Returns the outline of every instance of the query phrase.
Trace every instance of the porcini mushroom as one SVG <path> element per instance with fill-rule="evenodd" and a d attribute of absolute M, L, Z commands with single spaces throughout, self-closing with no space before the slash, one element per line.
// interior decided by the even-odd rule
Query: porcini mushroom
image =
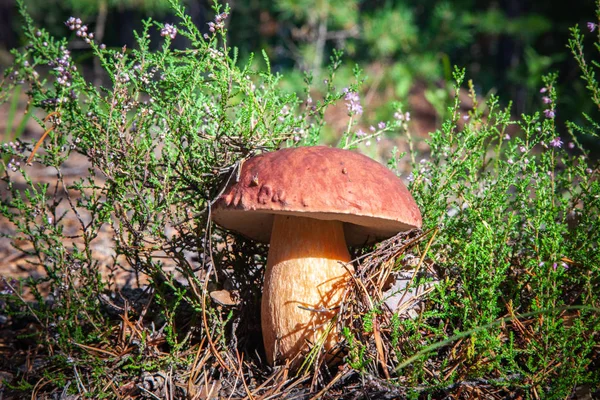
<path fill-rule="evenodd" d="M 214 205 L 212 217 L 217 224 L 255 240 L 270 244 L 261 307 L 261 323 L 267 359 L 269 363 L 292 359 L 307 348 L 308 343 L 314 344 L 321 340 L 326 351 L 331 349 L 339 339 L 334 329 L 326 330 L 340 303 L 346 285 L 351 276 L 350 257 L 347 246 L 361 246 L 390 237 L 395 233 L 421 227 L 421 214 L 412 196 L 398 177 L 388 169 L 366 156 L 346 150 L 316 146 L 285 149 L 252 157 L 244 162 L 237 182 L 231 182 Z"/>

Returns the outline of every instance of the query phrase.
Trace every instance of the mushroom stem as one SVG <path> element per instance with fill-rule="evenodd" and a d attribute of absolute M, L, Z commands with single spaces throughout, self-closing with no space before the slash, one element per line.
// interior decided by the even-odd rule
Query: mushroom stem
<path fill-rule="evenodd" d="M 343 264 L 351 260 L 346 244 L 342 222 L 291 216 L 275 215 L 270 243 L 261 308 L 261 318 L 264 343 L 268 362 L 272 365 L 274 361 L 285 360 L 292 360 L 298 353 L 307 349 L 307 343 L 314 344 L 321 340 L 341 301 L 346 284 L 351 274 Z M 334 328 L 324 342 L 324 348 L 329 351 L 337 342 L 337 335 Z"/>

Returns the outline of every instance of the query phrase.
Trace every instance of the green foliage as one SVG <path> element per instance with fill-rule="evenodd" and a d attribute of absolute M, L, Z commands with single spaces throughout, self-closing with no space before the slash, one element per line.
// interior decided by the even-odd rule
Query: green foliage
<path fill-rule="evenodd" d="M 264 52 L 264 69 L 256 69 L 253 55 L 243 62 L 229 42 L 224 22 L 230 11 L 215 3 L 214 31 L 203 35 L 178 3 L 170 2 L 178 21 L 176 26 L 145 20 L 135 48 L 108 49 L 91 39 L 90 50 L 110 79 L 109 87 L 96 87 L 84 78 L 67 48 L 69 43 L 37 28 L 21 3 L 29 45 L 15 54 L 15 64 L 7 72 L 0 95 L 4 102 L 18 85 L 26 85 L 31 107 L 45 116 L 36 120 L 46 133 L 37 144 L 18 140 L 2 147 L 4 192 L 0 201 L 0 213 L 13 231 L 7 235 L 31 267 L 44 273 L 18 282 L 3 279 L 0 300 L 12 324 L 25 320 L 40 328 L 23 334 L 51 366 L 38 375 L 16 376 L 13 390 L 32 391 L 37 378 L 47 377 L 49 392 L 84 377 L 68 391 L 97 397 L 113 385 L 133 388 L 116 396 L 148 394 L 148 373 L 185 370 L 176 395 L 186 396 L 209 381 L 235 376 L 232 393 L 245 385 L 244 376 L 264 368 L 259 346 L 252 343 L 265 259 L 265 248 L 213 228 L 210 223 L 211 206 L 228 180 L 235 179 L 245 158 L 287 146 L 321 144 L 325 139 L 325 111 L 341 99 L 349 117 L 343 135 L 326 139 L 348 149 L 385 134 L 409 133 L 409 115 L 400 103 L 390 105 L 395 118 L 364 133 L 360 89 L 364 82 L 360 67 L 353 68 L 348 88 L 336 89 L 343 55 L 335 50 L 321 79 L 306 72 L 302 92 L 287 89 Z M 466 71 L 454 69 L 455 91 L 429 90 L 429 100 L 447 117 L 439 129 L 428 137 L 429 153 L 418 153 L 408 135 L 413 163 L 410 188 L 424 216 L 424 228 L 415 248 L 390 264 L 392 269 L 405 266 L 410 258 L 420 260 L 419 266 L 435 271 L 438 278 L 421 312 L 410 317 L 389 311 L 379 298 L 368 301 L 363 314 L 354 316 L 356 325 L 342 327 L 349 368 L 404 390 L 407 397 L 451 391 L 465 381 L 480 380 L 490 387 L 531 396 L 568 397 L 576 386 L 599 387 L 597 334 L 600 330 L 600 173 L 584 146 L 567 132 L 597 135 L 598 123 L 586 114 L 587 126 L 570 123 L 566 133 L 553 120 L 561 105 L 556 74 L 543 76 L 544 108 L 516 118 L 494 95 L 481 104 L 471 81 L 467 88 L 472 106 L 467 113 L 460 102 Z M 469 43 L 479 23 L 454 13 L 448 2 L 431 7 L 434 24 L 429 35 L 421 35 L 412 8 L 390 2 L 385 13 L 375 10 L 366 19 L 373 29 L 364 39 L 375 57 L 393 58 L 406 53 L 404 62 L 393 67 L 394 74 L 416 73 L 419 65 L 436 70 L 430 51 L 419 50 L 417 40 L 431 46 L 441 39 Z M 279 1 L 280 8 L 317 26 L 330 23 L 337 29 L 351 29 L 357 18 L 356 3 L 310 2 L 311 8 L 295 8 L 293 2 Z M 600 108 L 600 93 L 594 73 L 599 64 L 585 61 L 582 34 L 574 27 L 569 45 L 579 64 L 593 103 Z M 226 309 L 211 301 L 208 293 L 228 282 L 246 295 L 236 309 Z M 33 182 L 29 161 L 54 172 L 53 183 Z M 108 235 L 111 262 L 102 265 L 95 249 Z M 74 159 L 85 165 L 83 176 L 70 180 L 66 172 Z M 140 289 L 124 288 L 117 276 L 125 271 L 136 278 Z M 189 41 L 187 49 L 174 49 L 171 41 L 178 34 Z M 398 79 L 398 92 L 407 93 L 411 79 Z M 158 46 L 149 39 L 155 30 L 162 35 Z M 414 285 L 433 281 L 429 277 L 417 276 Z M 240 350 L 253 360 L 251 366 L 241 361 Z M 490 13 L 486 18 L 502 22 L 502 16 Z M 322 375 L 313 381 L 329 388 Z M 357 275 L 366 268 L 358 261 Z M 392 168 L 399 156 L 394 149 Z"/>
<path fill-rule="evenodd" d="M 417 319 L 388 316 L 390 350 L 396 356 L 390 367 L 413 384 L 425 385 L 428 391 L 446 388 L 458 382 L 486 376 L 495 376 L 488 383 L 531 391 L 552 398 L 565 398 L 579 385 L 599 386 L 598 373 L 589 369 L 598 359 L 597 345 L 600 325 L 600 191 L 597 166 L 592 165 L 586 150 L 573 142 L 563 144 L 551 112 L 557 108 L 556 74 L 543 77 L 547 109 L 514 120 L 509 109 L 500 107 L 498 99 L 493 96 L 487 101 L 484 113 L 479 110 L 473 86 L 469 87 L 474 108 L 462 115 L 458 96 L 466 72 L 456 69 L 455 104 L 448 110 L 451 117 L 427 140 L 432 153 L 414 163 L 410 187 L 424 215 L 424 230 L 431 232 L 430 246 L 419 251 L 435 268 L 441 280 L 429 297 L 428 307 Z M 376 313 L 374 309 L 362 315 L 362 332 L 372 332 Z M 438 372 L 434 374 L 424 374 L 425 364 Z M 595 84 L 588 85 L 593 98 Z M 364 369 L 369 364 L 361 360 Z"/>

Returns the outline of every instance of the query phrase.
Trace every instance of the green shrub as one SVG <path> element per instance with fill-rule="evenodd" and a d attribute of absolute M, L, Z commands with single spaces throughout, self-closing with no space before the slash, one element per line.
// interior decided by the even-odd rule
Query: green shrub
<path fill-rule="evenodd" d="M 354 68 L 354 85 L 343 90 L 335 86 L 342 55 L 335 51 L 319 98 L 312 99 L 312 77 L 306 73 L 304 93 L 281 90 L 283 76 L 273 73 L 265 56 L 266 69 L 259 71 L 237 61 L 237 49 L 227 42 L 223 22 L 229 11 L 215 4 L 215 19 L 206 33 L 200 32 L 178 4 L 171 2 L 179 21 L 176 26 L 146 20 L 135 49 L 105 49 L 75 17 L 66 23 L 89 47 L 111 79 L 110 87 L 96 87 L 84 78 L 70 56 L 67 39 L 58 40 L 36 27 L 21 3 L 29 45 L 14 53 L 15 65 L 6 71 L 0 99 L 6 100 L 16 85 L 26 86 L 33 117 L 46 132 L 36 144 L 18 140 L 2 147 L 4 171 L 0 211 L 11 233 L 5 233 L 30 267 L 43 272 L 20 281 L 2 280 L 3 325 L 19 333 L 18 346 L 36 350 L 32 357 L 16 351 L 1 362 L 15 376 L 8 384 L 15 393 L 77 393 L 89 397 L 150 396 L 269 395 L 282 391 L 340 398 L 365 390 L 414 397 L 461 391 L 515 393 L 533 397 L 565 397 L 582 387 L 599 390 L 600 197 L 599 171 L 585 148 L 571 135 L 574 131 L 597 135 L 597 122 L 588 115 L 589 127 L 570 124 L 564 133 L 553 122 L 559 107 L 555 75 L 545 77 L 540 100 L 541 110 L 516 118 L 494 96 L 481 105 L 470 81 L 468 87 L 474 108 L 462 115 L 458 96 L 466 72 L 455 69 L 456 90 L 447 121 L 427 140 L 431 151 L 422 155 L 411 147 L 410 188 L 424 215 L 424 231 L 389 240 L 356 262 L 359 288 L 351 288 L 356 314 L 341 318 L 348 352 L 345 364 L 336 373 L 315 362 L 313 379 L 288 380 L 281 369 L 272 372 L 263 361 L 257 317 L 266 248 L 210 226 L 211 204 L 249 156 L 283 147 L 322 144 L 326 109 L 342 99 L 348 112 L 347 128 L 337 144 L 350 149 L 385 132 L 409 133 L 409 113 L 396 107 L 395 120 L 381 123 L 368 134 L 359 129 L 363 109 L 357 93 L 363 78 L 360 69 Z M 420 313 L 411 317 L 387 309 L 368 273 L 385 264 L 391 274 L 415 262 L 425 273 L 415 274 L 413 286 L 436 278 Z M 582 51 L 582 35 L 574 28 L 571 46 L 587 80 L 593 102 L 600 107 L 597 84 Z M 232 309 L 211 300 L 210 293 L 223 287 L 240 296 Z M 30 161 L 52 172 L 50 183 L 33 181 Z M 150 50 L 149 31 L 160 30 L 162 43 L 158 50 Z M 169 46 L 176 35 L 185 37 L 190 45 L 182 51 Z M 98 247 L 109 250 L 109 262 L 98 259 Z M 123 286 L 122 273 L 132 276 L 135 284 Z M 80 177 L 72 179 L 73 162 L 78 163 Z M 396 150 L 389 166 L 395 169 L 398 155 Z"/>

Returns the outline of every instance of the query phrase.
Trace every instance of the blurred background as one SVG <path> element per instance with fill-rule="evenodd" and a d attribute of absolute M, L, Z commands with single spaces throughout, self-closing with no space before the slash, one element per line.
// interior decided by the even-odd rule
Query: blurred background
<path fill-rule="evenodd" d="M 495 92 L 506 105 L 511 100 L 514 115 L 541 109 L 541 75 L 553 71 L 560 72 L 560 81 L 557 121 L 564 124 L 564 119 L 580 121 L 582 112 L 594 114 L 576 64 L 566 49 L 570 26 L 578 25 L 588 35 L 590 52 L 594 36 L 586 28 L 586 22 L 595 22 L 594 0 L 557 1 L 485 0 L 436 1 L 432 0 L 246 0 L 231 0 L 231 17 L 227 20 L 229 45 L 237 47 L 242 61 L 264 49 L 270 58 L 273 69 L 283 73 L 282 85 L 292 91 L 303 91 L 303 71 L 311 71 L 315 78 L 323 77 L 333 49 L 344 49 L 344 62 L 338 74 L 340 89 L 352 81 L 352 69 L 356 64 L 363 69 L 366 79 L 361 94 L 366 127 L 393 115 L 392 101 L 399 101 L 412 115 L 411 125 L 417 136 L 436 129 L 445 115 L 450 94 L 451 74 L 454 65 L 467 68 L 467 79 L 472 79 L 479 95 L 485 98 Z M 133 31 L 141 29 L 141 21 L 150 16 L 161 21 L 177 23 L 166 0 L 24 0 L 36 23 L 58 37 L 75 37 L 63 23 L 71 16 L 80 17 L 95 34 L 98 41 L 114 47 L 135 47 Z M 15 0 L 0 0 L 0 69 L 11 63 L 10 49 L 23 46 L 25 39 L 20 29 L 22 23 Z M 184 0 L 189 14 L 202 31 L 208 31 L 208 22 L 214 19 L 211 0 Z M 82 40 L 74 40 L 69 42 L 76 60 L 96 79 L 101 72 L 94 68 L 91 55 Z M 337 116 L 335 112 L 328 116 L 330 129 L 337 131 L 336 121 L 346 124 L 343 104 Z M 188 43 L 179 34 L 173 44 L 183 49 Z"/>

